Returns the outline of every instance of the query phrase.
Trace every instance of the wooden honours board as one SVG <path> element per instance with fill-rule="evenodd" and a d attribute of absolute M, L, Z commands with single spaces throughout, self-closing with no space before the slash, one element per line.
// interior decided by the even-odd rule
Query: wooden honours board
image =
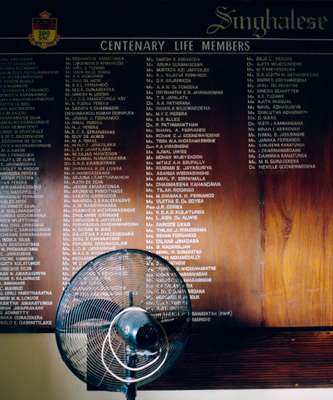
<path fill-rule="evenodd" d="M 205 2 L 189 6 L 158 1 L 130 6 L 126 3 L 103 8 L 60 6 L 48 10 L 22 5 L 18 16 L 8 4 L 7 19 L 0 26 L 0 233 L 0 329 L 48 331 L 53 328 L 55 310 L 60 294 L 74 273 L 93 257 L 113 249 L 140 248 L 159 254 L 176 267 L 187 283 L 193 304 L 195 326 L 207 328 L 222 326 L 263 327 L 316 327 L 333 325 L 333 163 L 333 105 L 333 18 L 332 5 L 327 2 L 263 2 L 255 5 L 248 2 Z"/>

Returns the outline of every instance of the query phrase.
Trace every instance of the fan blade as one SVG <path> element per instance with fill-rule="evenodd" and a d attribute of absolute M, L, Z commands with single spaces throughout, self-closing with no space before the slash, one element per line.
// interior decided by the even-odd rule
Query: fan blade
<path fill-rule="evenodd" d="M 68 318 L 72 319 L 76 323 L 81 321 L 94 320 L 97 318 L 101 320 L 111 321 L 115 315 L 119 313 L 122 309 L 119 305 L 109 300 L 96 298 L 85 300 L 78 304 L 73 307 L 68 313 Z"/>
<path fill-rule="evenodd" d="M 187 313 L 182 315 L 181 315 L 171 320 L 163 321 L 159 321 L 162 326 L 164 329 L 167 335 L 168 336 L 169 336 L 180 331 L 183 324 L 187 321 L 188 317 L 189 317 Z"/>

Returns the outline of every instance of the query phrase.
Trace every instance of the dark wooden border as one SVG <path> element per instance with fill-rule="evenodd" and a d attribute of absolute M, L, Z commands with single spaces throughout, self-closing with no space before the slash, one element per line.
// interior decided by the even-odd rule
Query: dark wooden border
<path fill-rule="evenodd" d="M 261 388 L 290 388 L 333 387 L 333 329 L 258 329 L 226 330 L 214 335 L 209 333 L 194 333 L 190 338 L 187 348 L 175 367 L 158 380 L 144 388 L 150 390 L 207 389 L 238 389 Z"/>

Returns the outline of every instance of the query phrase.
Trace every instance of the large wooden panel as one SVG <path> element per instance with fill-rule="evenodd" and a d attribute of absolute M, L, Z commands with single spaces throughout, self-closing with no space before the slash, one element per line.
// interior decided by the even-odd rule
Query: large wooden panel
<path fill-rule="evenodd" d="M 80 7 L 80 19 L 74 6 L 50 10 L 58 22 L 60 40 L 45 49 L 27 38 L 33 34 L 31 22 L 43 17 L 47 27 L 50 18 L 27 3 L 15 20 L 6 20 L 0 28 L 1 130 L 1 236 L 0 329 L 51 329 L 60 293 L 75 272 L 94 256 L 118 248 L 144 248 L 160 255 L 172 263 L 184 277 L 191 295 L 195 322 L 206 323 L 207 331 L 227 326 L 260 327 L 333 326 L 332 268 L 333 142 L 332 105 L 333 101 L 331 5 L 308 2 L 266 2 L 255 7 L 247 2 L 228 3 L 224 6 L 215 1 L 186 7 L 178 4 L 177 14 L 168 2 L 148 2 L 135 8 L 129 17 L 125 3 L 99 11 L 89 5 Z"/>

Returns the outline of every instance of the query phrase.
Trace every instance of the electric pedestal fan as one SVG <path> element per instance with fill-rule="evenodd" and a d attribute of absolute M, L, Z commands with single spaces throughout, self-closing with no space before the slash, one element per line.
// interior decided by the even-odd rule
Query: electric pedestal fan
<path fill-rule="evenodd" d="M 163 258 L 143 250 L 127 249 L 113 251 L 99 256 L 86 264 L 72 279 L 61 297 L 56 314 L 55 329 L 57 344 L 63 360 L 73 373 L 87 384 L 88 388 L 98 390 L 121 391 L 126 393 L 126 399 L 133 400 L 136 395 L 136 388 L 154 380 L 171 367 L 181 353 L 186 343 L 191 323 L 191 304 L 186 285 L 176 270 Z"/>

